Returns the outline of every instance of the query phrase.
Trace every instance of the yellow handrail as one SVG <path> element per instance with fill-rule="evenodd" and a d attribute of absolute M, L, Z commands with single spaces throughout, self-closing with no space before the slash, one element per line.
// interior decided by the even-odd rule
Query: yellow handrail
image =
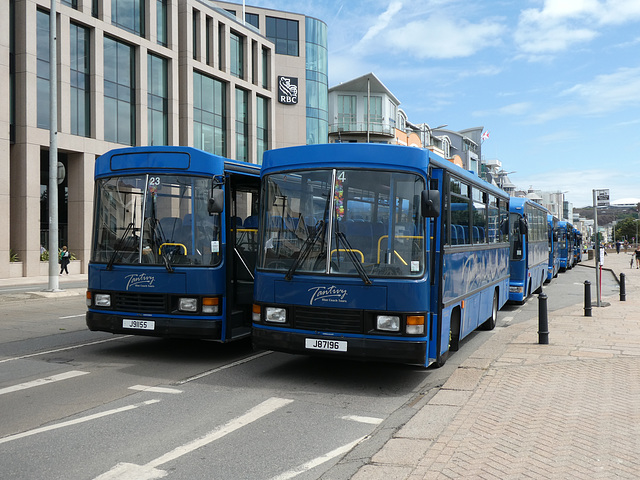
<path fill-rule="evenodd" d="M 355 249 L 335 249 L 330 252 L 330 254 L 332 257 L 334 253 L 338 251 L 345 252 L 350 251 L 359 253 L 361 257 L 361 263 L 364 263 L 364 257 L 363 253 L 359 250 Z"/>
<path fill-rule="evenodd" d="M 388 238 L 388 235 L 384 235 L 379 238 L 378 243 L 377 257 L 377 261 L 378 265 L 380 263 L 381 247 L 381 243 L 383 239 Z M 395 238 L 402 238 L 419 239 L 424 238 L 421 236 L 412 236 L 400 235 L 396 235 Z M 398 252 L 394 250 L 394 254 L 400 259 L 405 266 L 409 265 L 408 264 L 398 253 Z"/>
<path fill-rule="evenodd" d="M 180 243 L 172 243 L 166 242 L 168 243 L 164 243 L 159 246 L 159 255 L 163 254 L 162 253 L 162 247 L 166 245 L 169 246 L 181 246 L 184 250 L 184 255 L 187 255 L 187 249 L 185 245 Z"/>

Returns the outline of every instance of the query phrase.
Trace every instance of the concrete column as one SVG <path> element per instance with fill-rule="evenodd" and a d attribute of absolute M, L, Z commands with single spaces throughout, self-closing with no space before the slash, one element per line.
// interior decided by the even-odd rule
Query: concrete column
<path fill-rule="evenodd" d="M 95 155 L 88 153 L 77 153 L 68 155 L 68 184 L 69 188 L 68 207 L 68 248 L 81 262 L 81 273 L 86 273 L 90 254 L 93 205 L 93 171 L 95 160 Z"/>

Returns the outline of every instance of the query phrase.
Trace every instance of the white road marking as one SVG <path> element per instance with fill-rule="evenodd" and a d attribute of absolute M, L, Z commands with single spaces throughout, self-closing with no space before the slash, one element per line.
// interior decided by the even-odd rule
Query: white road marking
<path fill-rule="evenodd" d="M 83 375 L 87 374 L 90 372 L 76 371 L 69 371 L 69 372 L 53 375 L 49 377 L 43 378 L 20 384 L 0 389 L 0 395 L 14 392 L 47 384 L 55 382 L 72 378 Z"/>
<path fill-rule="evenodd" d="M 60 352 L 93 345 L 104 343 L 121 339 L 130 337 L 133 335 L 125 335 L 121 336 L 113 337 L 107 339 L 66 347 L 51 350 L 37 353 L 24 355 L 0 360 L 0 364 L 1 363 L 29 358 L 44 355 Z"/>
<path fill-rule="evenodd" d="M 354 421 L 362 423 L 377 425 L 381 423 L 384 419 L 373 417 L 369 417 L 353 415 L 347 415 L 349 416 L 345 416 L 341 417 L 342 419 Z"/>
<path fill-rule="evenodd" d="M 306 463 L 272 478 L 271 480 L 289 480 L 330 460 L 346 453 L 362 441 L 368 437 L 364 436 L 355 441 L 333 450 Z"/>
<path fill-rule="evenodd" d="M 274 353 L 271 351 L 266 351 L 261 353 L 239 360 L 235 362 L 212 369 L 188 378 L 177 383 L 181 385 L 193 381 L 229 368 L 237 366 L 248 362 L 269 354 Z"/>
<path fill-rule="evenodd" d="M 60 319 L 68 319 L 72 318 L 85 317 L 85 314 L 80 314 L 82 315 L 76 315 L 64 316 L 58 318 Z"/>
<path fill-rule="evenodd" d="M 173 450 L 142 466 L 128 463 L 119 463 L 109 471 L 95 478 L 95 480 L 152 480 L 166 476 L 168 472 L 158 469 L 157 467 L 178 458 L 225 436 L 293 402 L 293 400 L 273 397 L 251 409 L 246 413 L 213 430 L 202 437 L 178 447 Z"/>
<path fill-rule="evenodd" d="M 128 388 L 133 390 L 149 392 L 158 393 L 163 393 L 176 394 L 183 393 L 183 391 L 176 389 L 164 387 L 154 387 L 142 385 L 135 385 Z"/>
<path fill-rule="evenodd" d="M 99 413 L 49 426 L 39 428 L 6 437 L 0 439 L 0 444 L 26 437 L 37 434 L 86 422 L 110 415 L 111 415 L 127 411 L 143 406 L 160 402 L 160 400 L 149 400 L 147 401 Z"/>

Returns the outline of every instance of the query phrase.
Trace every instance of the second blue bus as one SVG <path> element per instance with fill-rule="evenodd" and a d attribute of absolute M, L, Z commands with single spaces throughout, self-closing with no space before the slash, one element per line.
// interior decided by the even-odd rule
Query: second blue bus
<path fill-rule="evenodd" d="M 465 337 L 478 328 L 494 329 L 498 311 L 507 302 L 509 285 L 508 194 L 425 149 L 377 144 L 329 144 L 280 149 L 265 153 L 262 176 L 260 249 L 256 273 L 252 340 L 255 347 L 292 353 L 441 366 Z"/>

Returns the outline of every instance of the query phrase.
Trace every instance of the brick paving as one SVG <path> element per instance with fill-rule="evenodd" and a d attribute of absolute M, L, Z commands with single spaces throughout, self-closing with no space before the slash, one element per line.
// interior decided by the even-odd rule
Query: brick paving
<path fill-rule="evenodd" d="M 618 295 L 602 298 L 609 306 L 592 308 L 592 317 L 584 317 L 583 304 L 549 313 L 549 345 L 538 345 L 538 318 L 496 330 L 491 338 L 461 365 L 431 400 L 408 422 L 353 476 L 353 480 L 481 479 L 640 479 L 640 270 L 629 268 L 630 254 L 609 254 L 605 260 L 605 267 L 626 275 L 626 301 L 621 302 Z M 591 295 L 595 302 L 595 285 Z"/>

